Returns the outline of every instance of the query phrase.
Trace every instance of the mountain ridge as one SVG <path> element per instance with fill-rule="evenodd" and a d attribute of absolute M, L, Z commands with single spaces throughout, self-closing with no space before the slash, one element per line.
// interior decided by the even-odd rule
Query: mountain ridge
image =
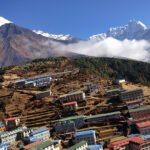
<path fill-rule="evenodd" d="M 59 34 L 60 35 L 46 33 L 42 31 L 34 31 L 21 27 L 6 19 L 0 16 L 0 51 L 1 55 L 0 60 L 0 67 L 7 66 L 14 64 L 18 64 L 35 59 L 42 58 L 53 57 L 57 57 L 61 56 L 70 57 L 91 56 L 97 56 L 94 50 L 96 49 L 103 52 L 103 47 L 106 48 L 106 54 L 102 52 L 97 55 L 107 56 L 107 51 L 109 52 L 108 47 L 110 50 L 110 45 L 106 45 L 110 42 L 116 42 L 117 46 L 121 44 L 117 41 L 109 40 L 110 37 L 120 41 L 125 39 L 134 40 L 145 40 L 150 41 L 150 29 L 140 21 L 130 21 L 127 25 L 119 27 L 115 27 L 111 28 L 105 33 L 98 34 L 93 36 L 86 40 L 82 40 L 79 38 L 74 37 L 68 34 L 67 35 Z M 148 48 L 150 49 L 147 45 L 147 43 L 142 43 L 142 42 L 138 45 L 141 47 Z M 114 56 L 119 57 L 125 57 L 119 54 L 121 53 L 117 50 L 117 55 L 110 55 L 110 57 Z M 142 48 L 138 53 L 141 53 L 143 50 Z M 144 49 L 144 55 L 145 58 L 146 53 Z M 134 46 L 136 44 L 130 42 Z M 99 42 L 104 41 L 104 44 Z M 80 52 L 83 50 L 84 53 Z M 133 55 L 134 52 L 130 54 Z M 124 46 L 125 42 L 122 46 Z M 109 39 L 106 41 L 104 40 Z"/>

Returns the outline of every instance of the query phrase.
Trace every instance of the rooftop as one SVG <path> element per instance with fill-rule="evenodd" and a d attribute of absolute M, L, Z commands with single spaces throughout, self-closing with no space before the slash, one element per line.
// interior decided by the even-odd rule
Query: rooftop
<path fill-rule="evenodd" d="M 114 88 L 116 89 L 107 89 L 106 91 L 107 93 L 112 92 L 120 91 L 121 93 L 122 90 L 118 88 Z"/>
<path fill-rule="evenodd" d="M 0 144 L 0 148 L 4 149 L 2 148 L 6 147 L 9 147 L 11 145 L 7 143 L 3 144 Z"/>
<path fill-rule="evenodd" d="M 147 110 L 150 110 L 150 106 L 146 106 L 148 107 L 144 107 L 133 109 L 131 109 L 130 108 L 129 113 L 134 112 Z"/>
<path fill-rule="evenodd" d="M 101 145 L 89 145 L 87 149 L 88 150 L 99 150 L 103 148 L 103 146 Z"/>
<path fill-rule="evenodd" d="M 7 121 L 15 120 L 20 119 L 16 117 L 12 117 L 14 118 L 8 118 L 4 120 Z"/>
<path fill-rule="evenodd" d="M 26 84 L 32 84 L 36 82 L 34 81 L 28 81 L 24 84 L 28 85 Z"/>
<path fill-rule="evenodd" d="M 139 103 L 143 102 L 143 100 L 133 100 L 131 101 L 127 101 L 126 103 L 127 105 Z"/>
<path fill-rule="evenodd" d="M 121 94 L 133 92 L 139 91 L 143 92 L 143 90 L 141 89 L 135 89 L 133 90 L 129 90 L 121 92 Z"/>
<path fill-rule="evenodd" d="M 53 144 L 52 141 L 48 140 L 46 141 L 42 141 L 42 143 L 40 143 L 29 149 L 30 150 L 41 150 L 45 149 Z"/>
<path fill-rule="evenodd" d="M 51 91 L 47 90 L 45 91 L 41 91 L 35 94 L 38 94 L 50 92 Z"/>
<path fill-rule="evenodd" d="M 63 118 L 56 121 L 65 121 L 78 119 L 83 118 L 84 118 L 86 117 L 82 115 L 80 116 L 74 116 Z"/>
<path fill-rule="evenodd" d="M 71 95 L 80 94 L 85 92 L 82 91 L 78 91 L 74 92 L 72 92 L 59 96 L 61 97 L 59 98 L 64 97 Z"/>
<path fill-rule="evenodd" d="M 140 137 L 144 138 L 142 139 L 150 139 L 150 135 L 145 135 Z"/>
<path fill-rule="evenodd" d="M 19 79 L 21 80 L 16 80 L 15 83 L 23 82 L 27 81 L 24 79 Z"/>
<path fill-rule="evenodd" d="M 141 128 L 150 127 L 150 121 L 146 121 L 146 122 L 137 123 L 135 124 L 139 127 L 137 128 Z"/>
<path fill-rule="evenodd" d="M 96 130 L 87 130 L 85 131 L 77 132 L 73 135 L 77 136 L 80 136 L 92 134 L 95 134 Z"/>
<path fill-rule="evenodd" d="M 25 146 L 24 147 L 25 150 L 29 150 L 33 147 L 38 145 L 42 143 L 42 141 L 36 141 L 36 142 L 29 144 Z"/>
<path fill-rule="evenodd" d="M 121 114 L 120 111 L 115 111 L 117 112 L 114 112 L 102 114 L 95 115 L 89 116 L 86 118 L 89 119 L 99 117 L 105 117 L 113 115 L 120 115 Z"/>
<path fill-rule="evenodd" d="M 4 124 L 0 124 L 0 127 L 4 127 L 5 125 Z"/>
<path fill-rule="evenodd" d="M 75 101 L 71 102 L 69 102 L 61 104 L 64 106 L 76 104 L 78 103 Z"/>
<path fill-rule="evenodd" d="M 137 143 L 143 143 L 144 141 L 142 138 L 138 137 L 133 137 L 124 139 L 114 142 L 110 143 L 109 146 L 110 147 L 114 147 L 119 145 L 122 146 L 120 145 L 125 145 L 129 144 L 130 141 Z"/>
<path fill-rule="evenodd" d="M 31 132 L 32 135 L 37 134 L 41 132 L 43 132 L 49 130 L 47 127 L 43 127 L 45 128 L 42 128 L 35 130 Z"/>
<path fill-rule="evenodd" d="M 136 143 L 140 144 L 144 142 L 144 139 L 140 137 L 133 137 L 129 138 L 130 141 Z"/>
<path fill-rule="evenodd" d="M 82 141 L 78 143 L 69 148 L 68 150 L 75 150 L 83 145 L 87 144 L 87 142 L 86 141 Z"/>
<path fill-rule="evenodd" d="M 34 137 L 29 137 L 30 141 L 30 142 L 34 142 L 39 141 L 42 139 Z"/>
<path fill-rule="evenodd" d="M 118 145 L 127 145 L 129 143 L 129 139 L 127 138 L 124 139 L 110 143 L 109 146 L 110 147 L 114 147 Z"/>

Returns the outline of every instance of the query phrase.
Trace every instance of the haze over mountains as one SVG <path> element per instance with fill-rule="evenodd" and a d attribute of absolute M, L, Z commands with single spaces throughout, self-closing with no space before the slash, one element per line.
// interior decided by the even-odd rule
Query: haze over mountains
<path fill-rule="evenodd" d="M 150 61 L 150 29 L 140 21 L 132 20 L 127 25 L 119 27 L 114 27 L 109 29 L 106 33 L 102 33 L 95 35 L 90 36 L 87 40 L 81 40 L 80 38 L 74 37 L 68 34 L 66 35 L 61 34 L 57 35 L 34 30 L 34 31 L 21 27 L 2 17 L 0 17 L 0 66 L 6 66 L 14 64 L 19 64 L 33 59 L 40 58 L 55 57 L 59 56 L 76 57 L 82 55 L 95 56 L 99 57 L 103 56 L 108 57 L 122 57 L 144 61 Z"/>

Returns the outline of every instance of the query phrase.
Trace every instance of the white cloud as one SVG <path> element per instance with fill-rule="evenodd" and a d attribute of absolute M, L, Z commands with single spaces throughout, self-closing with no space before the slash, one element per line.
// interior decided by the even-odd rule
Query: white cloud
<path fill-rule="evenodd" d="M 65 51 L 65 50 L 73 52 L 90 56 L 103 57 L 122 57 L 144 61 L 149 61 L 150 59 L 150 43 L 147 41 L 143 40 L 139 41 L 135 40 L 128 40 L 120 41 L 113 38 L 108 38 L 102 41 L 82 41 L 77 43 L 65 45 L 59 44 L 54 44 L 55 49 L 63 51 Z"/>

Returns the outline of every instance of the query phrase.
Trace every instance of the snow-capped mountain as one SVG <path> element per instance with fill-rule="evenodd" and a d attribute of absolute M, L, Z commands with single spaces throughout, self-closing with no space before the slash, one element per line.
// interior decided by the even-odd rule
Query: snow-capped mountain
<path fill-rule="evenodd" d="M 131 20 L 127 25 L 118 27 L 113 27 L 109 29 L 106 33 L 103 33 L 95 35 L 89 37 L 90 40 L 102 40 L 108 38 L 108 37 L 112 37 L 119 40 L 130 39 L 128 40 L 137 39 L 135 40 L 145 39 L 144 35 L 148 32 L 149 32 L 150 29 L 144 24 L 141 21 Z"/>
<path fill-rule="evenodd" d="M 74 37 L 69 34 L 52 34 L 45 32 L 44 32 L 40 30 L 33 30 L 34 33 L 35 31 L 35 33 L 43 36 L 49 38 L 56 40 L 63 41 L 70 41 L 70 42 L 74 41 L 78 41 L 78 39 Z"/>
<path fill-rule="evenodd" d="M 127 25 L 119 27 L 115 27 L 111 28 L 105 33 L 98 34 L 90 37 L 89 36 L 89 40 L 80 40 L 80 38 L 76 38 L 68 34 L 67 35 L 63 34 L 57 34 L 59 35 L 54 34 L 46 33 L 42 31 L 35 31 L 21 27 L 2 17 L 0 17 L 0 67 L 7 66 L 14 64 L 19 64 L 35 59 L 39 58 L 56 57 L 60 56 L 71 57 L 79 57 L 82 55 L 94 56 L 99 57 L 103 56 L 112 57 L 121 57 L 134 58 L 138 60 L 143 60 L 150 61 L 150 29 L 140 21 L 130 21 Z M 131 41 L 132 39 L 141 40 L 143 41 Z M 125 39 L 130 39 L 127 41 L 121 41 Z M 123 56 L 127 53 L 127 55 Z"/>
<path fill-rule="evenodd" d="M 28 61 L 39 58 L 56 57 L 60 56 L 73 57 L 78 55 L 78 54 L 65 50 L 59 50 L 61 49 L 57 47 L 60 45 L 66 45 L 69 43 L 73 43 L 66 41 L 56 40 L 42 36 L 33 32 L 34 31 L 19 26 L 1 17 L 0 20 L 1 25 L 0 28 L 0 67 L 8 66 L 14 64 L 20 64 L 25 62 Z"/>
<path fill-rule="evenodd" d="M 0 16 L 0 26 L 7 24 L 12 23 L 12 22 Z"/>

